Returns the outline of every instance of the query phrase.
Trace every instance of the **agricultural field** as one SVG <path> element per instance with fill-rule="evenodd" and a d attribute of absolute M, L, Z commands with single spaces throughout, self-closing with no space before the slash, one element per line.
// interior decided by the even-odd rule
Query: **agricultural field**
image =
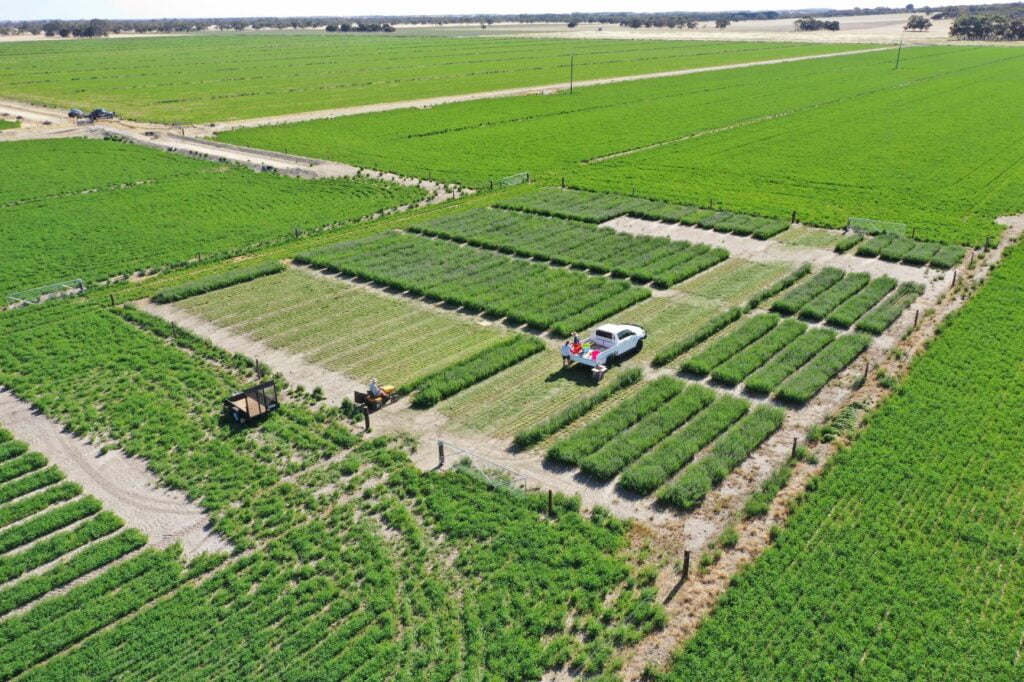
<path fill-rule="evenodd" d="M 314 180 L 200 160 L 203 142 L 183 126 L 177 155 L 130 143 L 178 144 L 167 128 L 124 122 L 125 139 L 70 139 L 104 133 L 58 122 L 13 133 L 53 139 L 0 143 L 0 294 L 80 276 L 89 286 L 67 298 L 0 309 L 0 403 L 0 467 L 0 679 L 451 679 L 1020 679 L 1021 641 L 1024 367 L 1024 248 L 1021 209 L 1024 51 L 965 45 L 903 48 L 898 69 L 894 50 L 593 86 L 574 91 L 387 111 L 220 133 L 219 139 L 406 175 Z M 849 50 L 847 45 L 404 36 L 392 35 L 258 33 L 98 40 L 0 41 L 0 96 L 60 105 L 105 106 L 144 120 L 202 122 L 303 112 L 561 82 L 572 54 L 577 80 Z M 644 344 L 594 370 L 563 357 L 565 339 L 607 322 L 642 326 Z M 118 503 L 156 492 L 187 504 L 200 521 L 179 533 L 142 523 Z M 281 406 L 242 423 L 225 398 L 272 380 Z M 371 376 L 398 388 L 397 400 L 370 405 L 361 399 Z M 217 552 L 194 550 L 191 532 L 216 537 Z M 463 184 L 425 192 L 408 177 Z M 96 455 L 69 457 L 46 433 Z M 238 151 L 258 168 L 282 157 Z M 137 473 L 136 479 L 103 472 L 112 461 Z M 334 173 L 314 161 L 304 178 Z"/>
<path fill-rule="evenodd" d="M 543 265 L 489 251 L 402 233 L 388 233 L 353 242 L 343 242 L 299 255 L 296 261 L 336 272 L 357 276 L 404 291 L 439 299 L 470 312 L 483 312 L 540 329 L 551 328 L 563 335 L 589 326 L 649 296 L 650 290 L 626 282 Z"/>
<path fill-rule="evenodd" d="M 483 324 L 417 303 L 390 296 L 335 278 L 323 277 L 301 269 L 289 269 L 285 272 L 182 300 L 175 306 L 233 333 L 249 336 L 272 348 L 284 349 L 313 363 L 365 382 L 372 377 L 379 377 L 394 385 L 410 384 L 453 363 L 463 360 L 497 343 L 509 333 L 501 325 Z"/>
<path fill-rule="evenodd" d="M 491 180 L 524 171 L 555 184 L 563 176 L 572 186 L 630 194 L 634 188 L 639 196 L 786 219 L 795 211 L 802 223 L 840 227 L 853 215 L 902 222 L 916 229 L 917 238 L 975 245 L 1001 232 L 991 219 L 1019 209 L 1021 143 L 1002 112 L 1018 110 L 1024 91 L 1018 77 L 1024 53 L 993 48 L 916 47 L 905 52 L 898 71 L 893 68 L 894 54 L 886 52 L 582 89 L 570 95 L 473 102 L 230 132 L 220 136 L 225 141 L 322 156 L 422 177 L 434 177 L 485 188 Z"/>
<path fill-rule="evenodd" d="M 253 172 L 243 168 L 198 161 L 110 141 L 72 140 L 2 143 L 0 157 L 11 160 L 4 173 L 25 173 L 26 182 L 2 189 L 4 203 L 0 208 L 0 235 L 8 259 L 0 272 L 0 294 L 76 278 L 91 282 L 247 248 L 264 242 L 292 237 L 296 231 L 311 231 L 350 221 L 386 208 L 418 201 L 426 195 L 421 189 L 363 179 L 307 180 Z M 85 173 L 70 162 L 77 157 L 96 164 L 95 172 Z"/>
<path fill-rule="evenodd" d="M 809 495 L 803 497 L 773 546 L 748 570 L 739 575 L 723 601 L 679 655 L 665 680 L 777 677 L 958 678 L 1014 679 L 1020 676 L 1020 595 L 1024 589 L 1018 515 L 1009 511 L 1020 507 L 1024 431 L 1019 417 L 1024 404 L 1019 368 L 1024 359 L 1024 346 L 1017 342 L 1024 315 L 1017 302 L 1024 293 L 1024 251 L 1016 246 L 973 301 L 947 326 L 915 365 L 897 393 L 883 405 L 854 444 L 840 454 Z"/>
<path fill-rule="evenodd" d="M 0 323 L 7 345 L 0 360 L 0 382 L 79 434 L 99 438 L 146 460 L 165 483 L 187 490 L 237 548 L 257 551 L 230 556 L 202 555 L 184 567 L 172 554 L 144 554 L 0 624 L 7 644 L 0 659 L 6 677 L 36 664 L 31 676 L 56 680 L 79 676 L 178 679 L 186 670 L 293 671 L 300 653 L 304 672 L 323 671 L 324 676 L 371 675 L 370 671 L 438 671 L 443 676 L 497 672 L 532 678 L 567 664 L 596 674 L 612 665 L 613 648 L 638 639 L 664 621 L 649 584 L 622 556 L 624 526 L 612 518 L 587 520 L 577 512 L 578 502 L 560 497 L 553 519 L 538 516 L 543 500 L 489 489 L 469 468 L 444 475 L 419 473 L 386 440 L 365 442 L 345 428 L 336 409 L 293 400 L 257 431 L 236 430 L 212 416 L 226 390 L 254 375 L 251 363 L 132 308 L 102 309 L 87 302 L 50 304 L 3 314 Z M 5 462 L 0 472 L 28 491 L 32 474 L 20 464 L 50 474 L 49 484 L 59 486 L 60 473 L 45 468 L 45 459 L 4 441 Z M 43 515 L 5 535 L 11 543 L 51 518 Z M 51 658 L 66 646 L 124 617 L 68 655 Z M 20 497 L 0 511 L 13 519 L 28 508 Z M 84 497 L 79 515 L 99 511 Z M 577 620 L 566 619 L 570 602 Z"/>
<path fill-rule="evenodd" d="M 0 120 L 0 131 L 5 130 L 11 129 L 15 129 L 20 127 L 20 122 L 16 121 Z"/>
<path fill-rule="evenodd" d="M 638 41 L 576 41 L 521 39 L 404 37 L 400 34 L 386 37 L 349 34 L 154 37 L 148 40 L 0 43 L 0 96 L 60 107 L 107 107 L 128 118 L 167 123 L 199 123 L 565 82 L 569 80 L 569 54 L 574 54 L 574 78 L 584 80 L 862 49 L 871 46 L 836 46 L 790 43 Z"/>

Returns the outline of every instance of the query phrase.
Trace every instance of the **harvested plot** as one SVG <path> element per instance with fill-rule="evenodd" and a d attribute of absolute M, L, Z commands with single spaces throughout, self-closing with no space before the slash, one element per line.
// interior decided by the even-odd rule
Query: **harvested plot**
<path fill-rule="evenodd" d="M 524 448 L 534 445 L 561 430 L 582 417 L 623 389 L 637 383 L 641 378 L 641 371 L 636 368 L 631 368 L 617 375 L 612 382 L 604 386 L 597 392 L 575 402 L 563 410 L 531 428 L 523 430 L 516 434 L 514 442 L 517 447 Z"/>
<path fill-rule="evenodd" d="M 542 329 L 551 328 L 562 334 L 584 328 L 649 296 L 651 291 L 621 281 L 590 276 L 577 272 L 553 268 L 477 249 L 413 235 L 391 233 L 353 242 L 346 242 L 298 255 L 297 261 L 361 277 L 417 294 L 435 297 L 471 310 L 498 315 Z"/>
<path fill-rule="evenodd" d="M 235 333 L 246 335 L 271 347 L 293 352 L 310 362 L 364 381 L 376 376 L 393 385 L 412 385 L 424 378 L 491 348 L 508 334 L 500 325 L 484 326 L 454 314 L 436 310 L 333 278 L 320 277 L 299 269 L 290 269 L 285 272 L 181 301 L 177 307 Z"/>
<path fill-rule="evenodd" d="M 413 406 L 422 408 L 429 407 L 484 379 L 489 377 L 544 349 L 544 342 L 533 336 L 517 334 L 489 347 L 462 361 L 448 366 L 439 372 L 427 376 L 403 387 L 402 392 L 417 391 L 412 402 Z"/>
<path fill-rule="evenodd" d="M 683 469 L 682 473 L 658 494 L 658 499 L 684 509 L 693 509 L 701 503 L 706 495 L 734 469 L 745 460 L 750 453 L 781 427 L 786 411 L 762 404 L 740 419 L 715 442 L 707 456 Z"/>
<path fill-rule="evenodd" d="M 856 327 L 859 331 L 869 332 L 873 334 L 879 334 L 883 332 L 925 291 L 921 285 L 914 283 L 903 283 L 882 302 L 858 320 Z"/>
<path fill-rule="evenodd" d="M 387 207 L 416 202 L 426 195 L 421 189 L 363 179 L 304 180 L 178 157 L 173 162 L 161 163 L 168 154 L 127 145 L 97 140 L 70 140 L 66 141 L 10 143 L 20 145 L 43 145 L 45 161 L 74 167 L 82 150 L 105 159 L 100 172 L 103 183 L 84 193 L 81 189 L 83 181 L 53 170 L 64 193 L 49 196 L 39 186 L 21 193 L 38 197 L 0 207 L 0 240 L 4 243 L 6 263 L 0 271 L 0 294 L 80 277 L 88 283 L 119 275 L 181 263 L 201 255 L 207 258 L 257 246 L 261 242 L 293 236 L 295 229 L 314 230 L 356 219 Z M 17 175 L 25 165 L 41 183 L 47 174 L 28 153 L 19 152 L 15 163 L 4 171 Z M 127 164 L 116 182 L 118 160 L 123 157 Z"/>
<path fill-rule="evenodd" d="M 798 403 L 805 403 L 816 394 L 830 380 L 847 366 L 869 346 L 871 338 L 867 335 L 854 333 L 839 336 L 826 346 L 810 361 L 782 383 L 777 392 L 777 396 L 783 400 Z"/>
<path fill-rule="evenodd" d="M 729 260 L 709 271 L 696 276 L 676 287 L 679 291 L 711 301 L 722 307 L 731 307 L 747 303 L 752 306 L 767 298 L 775 295 L 792 284 L 810 270 L 801 268 L 795 270 L 787 263 L 759 263 L 731 257 Z"/>
<path fill-rule="evenodd" d="M 524 257 L 537 257 L 557 263 L 579 267 L 645 282 L 652 281 L 659 286 L 668 287 L 715 265 L 728 257 L 728 251 L 661 238 L 628 236 L 610 229 L 598 228 L 576 221 L 535 216 L 512 211 L 475 209 L 432 220 L 414 223 L 408 227 L 410 231 L 447 238 Z"/>

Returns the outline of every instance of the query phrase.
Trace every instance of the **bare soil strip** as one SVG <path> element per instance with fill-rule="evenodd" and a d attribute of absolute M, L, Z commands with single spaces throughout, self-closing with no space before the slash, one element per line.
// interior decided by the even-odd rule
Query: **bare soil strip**
<path fill-rule="evenodd" d="M 232 546 L 223 538 L 209 529 L 210 522 L 201 508 L 186 499 L 184 493 L 163 488 L 141 459 L 129 458 L 118 450 L 101 454 L 99 446 L 90 444 L 65 432 L 61 426 L 19 399 L 7 389 L 0 387 L 0 424 L 60 468 L 70 480 L 80 484 L 86 493 L 99 499 L 105 507 L 148 536 L 152 545 L 162 549 L 180 541 L 186 557 L 190 558 L 204 552 L 230 551 Z"/>

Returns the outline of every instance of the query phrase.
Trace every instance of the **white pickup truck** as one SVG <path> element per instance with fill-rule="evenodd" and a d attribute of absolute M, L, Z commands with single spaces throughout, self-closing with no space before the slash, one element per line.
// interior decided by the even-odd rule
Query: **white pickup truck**
<path fill-rule="evenodd" d="M 570 348 L 570 359 L 577 363 L 595 368 L 606 365 L 612 359 L 642 348 L 643 341 L 648 333 L 641 327 L 634 325 L 606 324 L 597 328 L 591 336 L 582 342 L 580 352 L 571 352 L 576 349 Z"/>

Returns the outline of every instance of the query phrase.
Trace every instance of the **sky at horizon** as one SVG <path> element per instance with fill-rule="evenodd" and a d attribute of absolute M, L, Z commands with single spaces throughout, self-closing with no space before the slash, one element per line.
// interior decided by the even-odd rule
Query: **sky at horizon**
<path fill-rule="evenodd" d="M 502 14 L 629 11 L 635 12 L 705 11 L 786 9 L 799 10 L 814 8 L 846 9 L 868 3 L 788 0 L 731 0 L 726 3 L 709 0 L 642 0 L 628 3 L 616 0 L 495 0 L 484 5 L 468 0 L 433 0 L 427 3 L 408 0 L 380 0 L 360 6 L 321 0 L 180 0 L 172 5 L 154 0 L 39 0 L 29 3 L 18 3 L 8 0 L 0 8 L 0 21 L 15 21 L 41 19 L 136 19 L 173 17 L 190 18 L 206 18 L 279 16 L 440 15 L 484 13 Z"/>

